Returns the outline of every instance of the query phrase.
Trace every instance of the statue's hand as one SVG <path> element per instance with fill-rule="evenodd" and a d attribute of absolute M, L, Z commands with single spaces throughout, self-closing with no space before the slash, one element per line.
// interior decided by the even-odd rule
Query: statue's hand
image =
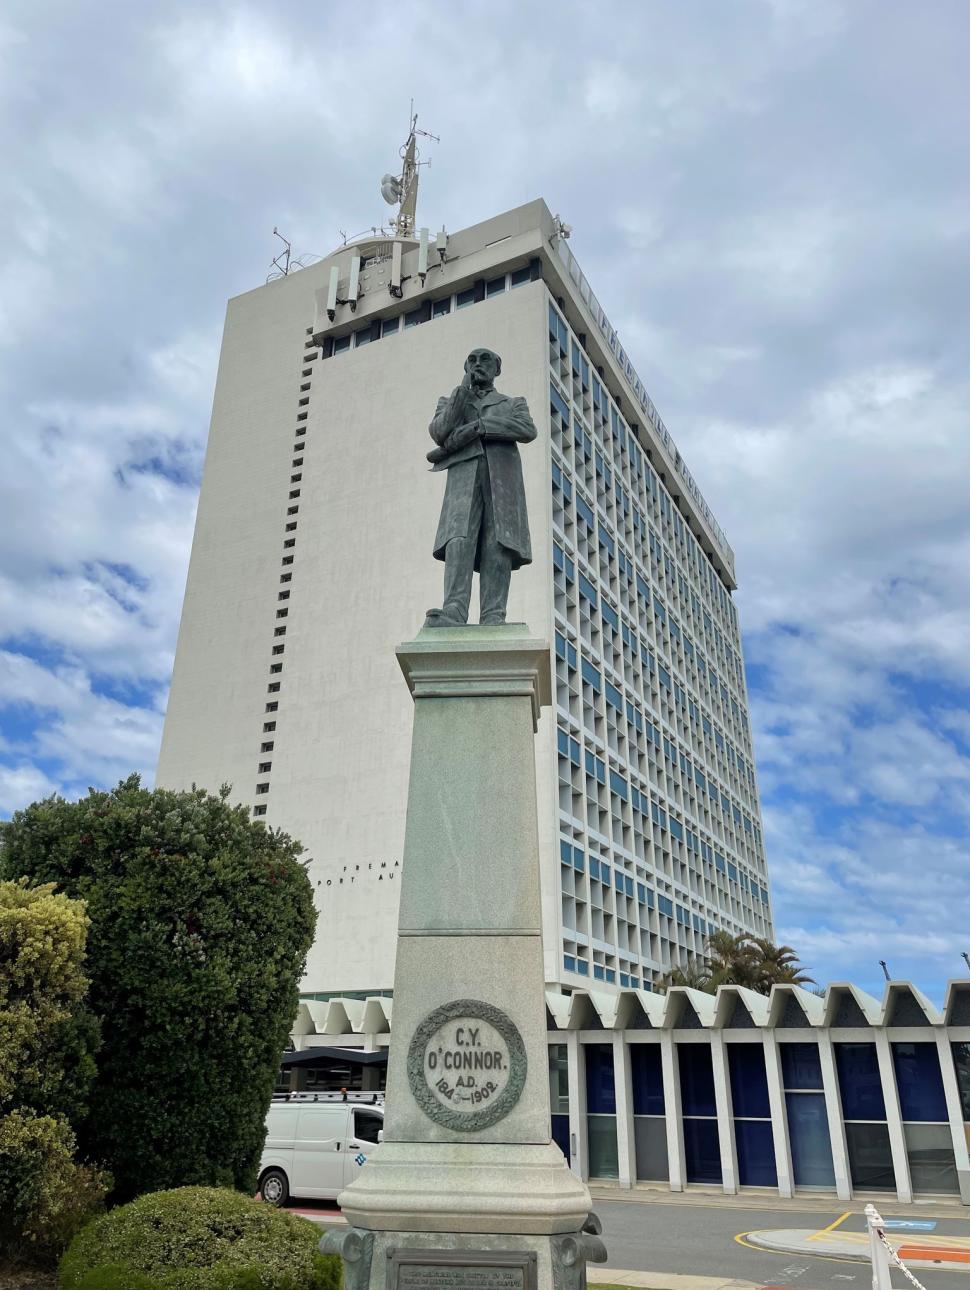
<path fill-rule="evenodd" d="M 480 432 L 478 419 L 472 422 L 464 424 L 451 431 L 443 444 L 445 451 L 449 454 L 459 450 L 475 440 Z"/>

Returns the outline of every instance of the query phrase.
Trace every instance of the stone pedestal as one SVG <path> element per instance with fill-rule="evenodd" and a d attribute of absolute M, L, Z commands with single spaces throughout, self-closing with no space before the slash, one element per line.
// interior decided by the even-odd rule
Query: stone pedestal
<path fill-rule="evenodd" d="M 550 652 L 546 641 L 531 639 L 525 625 L 425 629 L 396 652 L 415 704 L 384 1139 L 358 1177 L 338 1198 L 351 1230 L 326 1234 L 324 1248 L 343 1252 L 348 1290 L 454 1290 L 471 1285 L 486 1290 L 542 1290 L 582 1285 L 586 1257 L 603 1258 L 586 1186 L 571 1173 L 551 1138 L 540 906 L 534 739 L 540 708 L 550 703 Z"/>

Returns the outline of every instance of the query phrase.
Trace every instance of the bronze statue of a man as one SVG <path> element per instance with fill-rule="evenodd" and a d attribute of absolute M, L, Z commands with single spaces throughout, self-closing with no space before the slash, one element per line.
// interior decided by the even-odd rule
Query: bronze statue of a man
<path fill-rule="evenodd" d="M 450 396 L 440 397 L 429 431 L 438 446 L 427 454 L 435 470 L 449 472 L 434 548 L 434 557 L 445 562 L 443 607 L 428 611 L 425 627 L 467 624 L 473 571 L 480 574 L 480 624 L 501 624 L 505 621 L 511 571 L 532 561 L 525 493 L 517 443 L 535 440 L 537 433 L 524 398 L 505 396 L 494 389 L 494 382 L 501 369 L 501 357 L 486 348 L 472 350 L 464 364 L 465 376 Z"/>

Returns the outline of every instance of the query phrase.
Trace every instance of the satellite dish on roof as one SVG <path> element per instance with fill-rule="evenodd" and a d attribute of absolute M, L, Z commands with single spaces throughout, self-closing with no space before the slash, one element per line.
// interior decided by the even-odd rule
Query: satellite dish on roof
<path fill-rule="evenodd" d="M 389 173 L 383 176 L 381 183 L 381 193 L 384 199 L 388 204 L 393 205 L 401 202 L 403 193 L 403 187 L 401 179 Z"/>

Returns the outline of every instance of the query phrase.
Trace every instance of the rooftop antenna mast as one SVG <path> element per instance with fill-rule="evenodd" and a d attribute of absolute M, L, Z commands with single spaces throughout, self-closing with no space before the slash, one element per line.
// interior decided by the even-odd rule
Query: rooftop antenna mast
<path fill-rule="evenodd" d="M 291 249 L 291 243 L 278 232 L 278 228 L 274 226 L 273 235 L 278 237 L 283 244 L 283 248 L 272 260 L 273 269 L 266 281 L 275 278 L 288 276 L 290 267 Z"/>
<path fill-rule="evenodd" d="M 418 184 L 418 169 L 421 164 L 430 165 L 430 161 L 420 162 L 416 143 L 417 135 L 440 142 L 440 138 L 428 132 L 417 128 L 418 116 L 414 111 L 412 98 L 411 102 L 409 135 L 400 152 L 403 162 L 402 172 L 399 177 L 389 173 L 384 175 L 381 182 L 381 192 L 387 204 L 399 206 L 398 213 L 391 223 L 396 237 L 413 236 L 416 225 L 416 207 Z"/>

